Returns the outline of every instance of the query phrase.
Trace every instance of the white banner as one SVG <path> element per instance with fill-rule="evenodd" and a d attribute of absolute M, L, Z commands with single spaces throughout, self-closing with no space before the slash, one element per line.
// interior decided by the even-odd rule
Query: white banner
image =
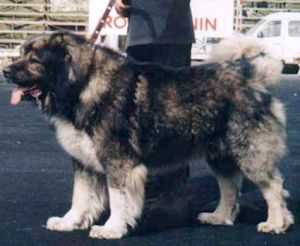
<path fill-rule="evenodd" d="M 193 17 L 193 21 L 195 34 L 197 38 L 206 37 L 227 37 L 233 34 L 234 18 L 234 0 L 191 0 L 191 5 Z"/>
<path fill-rule="evenodd" d="M 120 16 L 116 13 L 115 8 L 113 7 L 106 21 L 106 25 L 104 27 L 101 32 L 102 35 L 126 35 L 127 31 L 127 27 L 128 23 L 127 18 L 124 18 Z M 89 33 L 91 34 L 94 30 L 99 20 L 103 14 L 109 2 L 109 0 L 89 0 Z"/>
<path fill-rule="evenodd" d="M 234 11 L 234 0 L 191 0 L 191 6 L 193 17 L 194 28 L 197 39 L 203 37 L 226 37 L 231 35 L 233 31 Z M 123 18 L 116 14 L 114 7 L 106 22 L 105 28 L 101 32 L 101 34 L 106 35 L 114 34 L 115 35 L 126 35 L 127 31 L 127 27 L 128 23 L 126 18 Z M 89 0 L 89 33 L 92 33 L 96 26 L 105 9 L 108 4 L 109 0 Z"/>

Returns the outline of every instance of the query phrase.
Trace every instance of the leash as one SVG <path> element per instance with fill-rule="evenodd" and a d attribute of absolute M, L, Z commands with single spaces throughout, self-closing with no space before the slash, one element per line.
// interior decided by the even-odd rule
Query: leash
<path fill-rule="evenodd" d="M 89 37 L 89 42 L 93 44 L 96 42 L 99 36 L 101 31 L 103 28 L 105 24 L 106 20 L 108 17 L 116 1 L 117 0 L 110 0 L 102 16 L 99 20 L 90 38 Z M 103 42 L 105 37 L 102 37 L 101 40 L 101 42 Z"/>

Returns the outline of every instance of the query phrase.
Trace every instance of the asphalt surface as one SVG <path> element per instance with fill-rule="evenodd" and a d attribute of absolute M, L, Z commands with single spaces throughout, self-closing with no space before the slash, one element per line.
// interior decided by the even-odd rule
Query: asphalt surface
<path fill-rule="evenodd" d="M 300 77 L 290 76 L 284 76 L 279 87 L 274 89 L 274 93 L 281 98 L 286 106 L 288 117 L 288 138 L 289 152 L 281 163 L 281 169 L 285 177 L 287 187 L 291 194 L 289 205 L 295 216 L 296 224 L 286 235 L 264 235 L 256 232 L 256 224 L 266 218 L 266 206 L 259 193 L 251 185 L 246 184 L 241 201 L 241 213 L 234 227 L 200 225 L 185 223 L 174 228 L 157 229 L 164 221 L 163 216 L 153 221 L 155 230 L 146 230 L 142 233 L 135 233 L 121 240 L 108 241 L 89 239 L 87 231 L 62 233 L 46 231 L 45 226 L 48 217 L 55 215 L 63 215 L 70 206 L 72 186 L 72 170 L 70 160 L 57 144 L 53 132 L 40 112 L 29 102 L 16 107 L 9 106 L 9 95 L 11 88 L 8 84 L 0 84 L 0 226 L 0 246 L 15 245 L 27 246 L 46 245 L 64 246 L 115 245 L 125 246 L 129 245 L 146 246 L 162 245 L 217 246 L 221 245 L 236 246 L 257 245 L 261 246 L 273 245 L 300 245 L 300 120 Z M 189 190 L 194 198 L 191 210 L 196 213 L 201 211 L 212 210 L 216 204 L 218 192 L 215 180 L 210 175 L 206 167 L 203 163 L 199 166 L 193 166 L 192 177 L 189 183 Z"/>

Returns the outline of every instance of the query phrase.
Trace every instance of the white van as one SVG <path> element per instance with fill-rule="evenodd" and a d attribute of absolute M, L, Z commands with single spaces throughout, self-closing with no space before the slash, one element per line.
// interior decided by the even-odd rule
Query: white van
<path fill-rule="evenodd" d="M 270 48 L 274 55 L 282 60 L 286 66 L 292 69 L 296 67 L 298 72 L 299 67 L 300 63 L 300 13 L 294 12 L 280 12 L 268 15 L 264 17 L 252 28 L 246 33 L 246 35 L 258 38 Z"/>

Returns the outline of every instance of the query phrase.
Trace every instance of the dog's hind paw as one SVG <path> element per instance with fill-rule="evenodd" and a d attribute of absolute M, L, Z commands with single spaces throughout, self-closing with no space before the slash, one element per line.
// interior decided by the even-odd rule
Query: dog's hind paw
<path fill-rule="evenodd" d="M 286 232 L 289 228 L 290 226 L 294 224 L 294 219 L 292 213 L 287 209 L 285 209 L 284 212 L 283 223 L 275 223 L 267 222 L 269 221 L 259 223 L 257 227 L 258 232 L 274 234 L 282 234 Z"/>
<path fill-rule="evenodd" d="M 273 223 L 267 222 L 262 222 L 258 224 L 257 228 L 258 232 L 274 234 L 281 234 L 285 233 L 286 229 L 284 225 L 277 225 Z"/>
<path fill-rule="evenodd" d="M 231 220 L 233 219 L 225 218 L 221 214 L 217 213 L 200 213 L 198 216 L 198 221 L 199 219 L 200 223 L 206 224 L 219 225 L 232 225 L 235 223 Z"/>
<path fill-rule="evenodd" d="M 92 226 L 89 236 L 92 238 L 103 239 L 119 239 L 123 237 L 123 236 L 127 234 L 127 229 L 125 228 L 115 228 L 108 226 Z"/>

